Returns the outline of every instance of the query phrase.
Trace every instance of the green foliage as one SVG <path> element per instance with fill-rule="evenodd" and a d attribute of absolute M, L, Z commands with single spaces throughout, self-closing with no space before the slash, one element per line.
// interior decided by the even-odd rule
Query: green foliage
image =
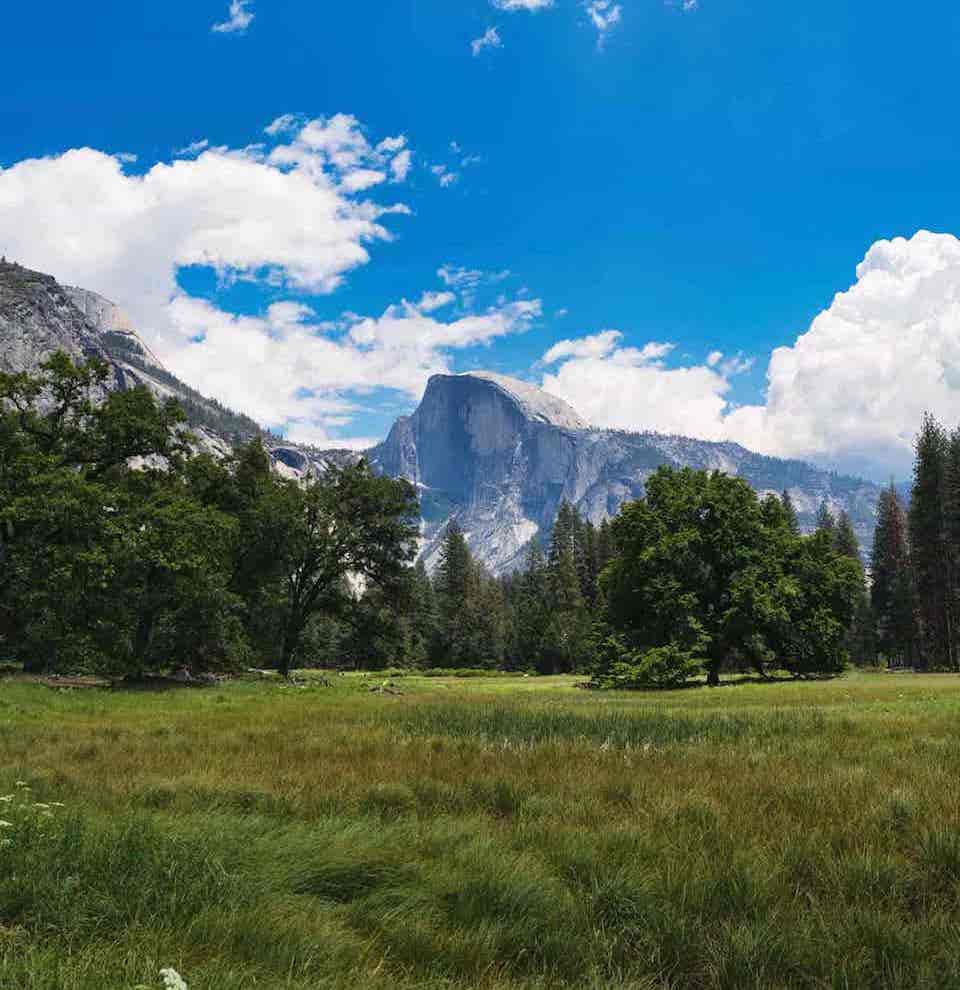
<path fill-rule="evenodd" d="M 917 640 L 915 588 L 908 542 L 906 514 L 893 484 L 880 495 L 871 564 L 871 610 L 877 633 L 877 647 L 879 652 L 893 666 L 911 666 L 916 657 Z"/>
<path fill-rule="evenodd" d="M 797 535 L 780 500 L 772 497 L 761 502 L 744 481 L 717 473 L 661 468 L 648 480 L 646 498 L 625 506 L 612 526 L 619 553 L 604 571 L 601 580 L 606 602 L 605 623 L 622 637 L 631 657 L 646 657 L 650 650 L 671 647 L 670 653 L 649 657 L 650 670 L 673 667 L 683 672 L 689 658 L 697 658 L 711 683 L 717 683 L 722 665 L 739 662 L 764 674 L 771 663 L 781 664 L 800 676 L 841 670 L 846 659 L 845 640 L 863 577 L 858 564 L 834 549 L 831 529 L 807 538 Z M 612 674 L 612 653 L 600 655 L 597 674 L 601 681 Z"/>
<path fill-rule="evenodd" d="M 914 479 L 909 514 L 909 534 L 913 575 L 918 600 L 919 665 L 928 669 L 943 669 L 953 665 L 951 578 L 945 528 L 944 497 L 949 440 L 941 425 L 931 416 L 925 414 L 917 440 Z"/>
<path fill-rule="evenodd" d="M 275 643 L 274 661 L 287 672 L 311 622 L 356 617 L 357 596 L 347 578 L 365 581 L 371 594 L 389 595 L 401 581 L 415 538 L 416 499 L 409 484 L 373 475 L 365 463 L 329 468 L 323 477 L 301 485 L 277 477 L 259 438 L 240 448 L 225 465 L 192 452 L 176 404 L 159 405 L 145 387 L 103 394 L 108 369 L 97 361 L 79 366 L 57 353 L 35 375 L 0 375 L 0 656 L 20 658 L 29 669 L 51 671 L 97 670 L 141 676 L 146 672 L 184 666 L 196 671 L 229 669 L 249 662 L 252 647 L 268 658 Z"/>
<path fill-rule="evenodd" d="M 702 672 L 702 660 L 672 644 L 651 648 L 644 651 L 631 650 L 623 637 L 612 634 L 604 639 L 599 648 L 598 667 L 609 672 L 601 677 L 600 683 L 605 687 L 621 689 L 665 689 L 681 687 Z"/>

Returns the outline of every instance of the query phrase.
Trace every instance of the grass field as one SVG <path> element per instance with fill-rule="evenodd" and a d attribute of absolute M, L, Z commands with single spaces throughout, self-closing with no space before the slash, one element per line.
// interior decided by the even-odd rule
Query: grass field
<path fill-rule="evenodd" d="M 833 682 L 739 685 L 641 696 L 577 691 L 573 679 L 403 679 L 400 696 L 373 694 L 360 678 L 339 678 L 332 687 L 237 682 L 218 689 L 156 693 L 56 690 L 0 681 L 0 982 L 1 990 L 122 990 L 160 986 L 159 969 L 173 966 L 193 990 L 363 988 L 848 988 L 960 988 L 960 677 L 854 673 Z"/>

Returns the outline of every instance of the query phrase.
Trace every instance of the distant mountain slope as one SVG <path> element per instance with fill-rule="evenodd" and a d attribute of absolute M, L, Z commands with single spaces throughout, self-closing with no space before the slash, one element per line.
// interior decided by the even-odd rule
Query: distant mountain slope
<path fill-rule="evenodd" d="M 848 511 L 863 545 L 871 540 L 879 489 L 872 483 L 820 470 L 806 463 L 761 456 L 733 443 L 718 443 L 651 433 L 635 433 L 587 428 L 570 406 L 530 385 L 495 374 L 434 375 L 416 412 L 397 421 L 385 442 L 368 452 L 371 462 L 386 473 L 410 478 L 420 489 L 423 509 L 423 551 L 429 564 L 435 563 L 444 527 L 450 518 L 458 519 L 474 552 L 496 573 L 517 567 L 527 542 L 535 535 L 548 536 L 561 501 L 566 499 L 594 523 L 616 514 L 623 502 L 643 496 L 645 479 L 660 465 L 689 466 L 740 475 L 760 493 L 790 491 L 804 526 L 812 528 L 819 504 L 825 499 L 835 512 Z"/>
<path fill-rule="evenodd" d="M 595 523 L 616 513 L 625 501 L 642 496 L 646 478 L 660 465 L 690 466 L 740 475 L 760 493 L 790 490 L 804 526 L 811 528 L 820 502 L 825 499 L 835 512 L 848 511 L 864 548 L 871 543 L 878 487 L 869 482 L 824 471 L 805 463 L 761 456 L 732 443 L 716 443 L 681 437 L 590 428 L 568 404 L 530 384 L 488 371 L 432 377 L 417 411 L 397 420 L 385 441 L 365 453 L 375 469 L 413 481 L 421 494 L 423 555 L 431 567 L 436 563 L 440 539 L 448 520 L 458 519 L 476 555 L 494 572 L 503 573 L 518 566 L 531 537 L 548 538 L 560 502 L 565 498 Z M 259 433 L 264 436 L 278 471 L 292 478 L 323 471 L 327 464 L 354 460 L 362 454 L 343 450 L 321 450 L 283 441 L 266 433 L 251 419 L 203 396 L 164 368 L 117 305 L 88 290 L 60 286 L 54 278 L 0 262 L 0 371 L 30 370 L 59 348 L 79 359 L 98 355 L 111 366 L 110 388 L 127 388 L 143 382 L 161 397 L 177 397 L 204 448 L 223 456 L 234 442 Z"/>

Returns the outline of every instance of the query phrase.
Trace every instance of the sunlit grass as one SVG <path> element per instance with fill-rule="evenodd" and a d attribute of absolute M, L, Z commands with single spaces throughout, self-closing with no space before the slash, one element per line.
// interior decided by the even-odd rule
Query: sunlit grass
<path fill-rule="evenodd" d="M 163 693 L 71 691 L 0 681 L 0 797 L 28 792 L 30 813 L 0 815 L 15 826 L 1 830 L 0 884 L 0 988 L 71 990 L 159 987 L 159 968 L 172 965 L 194 990 L 245 988 L 545 988 L 960 987 L 960 677 L 854 674 L 834 681 L 739 685 L 640 696 L 581 691 L 577 678 L 401 679 L 396 696 L 369 692 L 377 678 L 346 677 L 297 687 L 267 682 Z"/>

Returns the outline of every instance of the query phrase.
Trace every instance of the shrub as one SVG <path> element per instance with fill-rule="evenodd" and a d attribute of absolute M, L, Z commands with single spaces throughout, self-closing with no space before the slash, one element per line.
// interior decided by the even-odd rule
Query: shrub
<path fill-rule="evenodd" d="M 605 687 L 625 689 L 650 688 L 674 688 L 682 686 L 702 671 L 702 663 L 690 653 L 673 644 L 642 650 L 631 650 L 620 636 L 612 635 L 603 643 L 602 649 L 611 659 L 607 674 L 601 676 L 600 683 Z"/>

